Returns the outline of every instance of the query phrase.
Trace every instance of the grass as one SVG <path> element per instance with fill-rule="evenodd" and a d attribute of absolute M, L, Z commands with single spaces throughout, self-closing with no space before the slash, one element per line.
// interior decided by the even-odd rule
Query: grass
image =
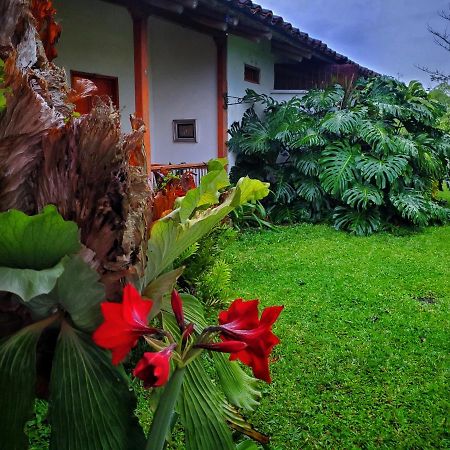
<path fill-rule="evenodd" d="M 415 449 L 450 448 L 450 437 L 448 429 L 449 405 L 449 379 L 450 227 L 429 228 L 420 233 L 399 236 L 380 234 L 365 238 L 354 237 L 321 225 L 299 225 L 274 231 L 245 233 L 230 249 L 233 265 L 234 297 L 261 298 L 263 305 L 285 304 L 285 308 L 274 330 L 283 341 L 275 350 L 272 368 L 273 383 L 265 388 L 261 406 L 251 418 L 257 428 L 272 436 L 272 449 L 358 448 Z"/>

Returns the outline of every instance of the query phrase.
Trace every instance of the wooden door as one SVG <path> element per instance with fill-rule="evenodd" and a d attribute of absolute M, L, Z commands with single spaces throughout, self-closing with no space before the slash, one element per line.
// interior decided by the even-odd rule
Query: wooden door
<path fill-rule="evenodd" d="M 94 98 L 97 97 L 103 98 L 104 100 L 111 99 L 116 108 L 119 108 L 118 81 L 118 77 L 100 75 L 74 71 L 71 71 L 71 83 L 73 87 L 76 84 L 77 80 L 83 79 L 87 79 L 94 83 L 98 90 L 94 94 L 87 97 L 81 98 L 75 101 L 76 108 L 75 111 L 81 114 L 86 114 L 91 111 L 94 103 Z"/>

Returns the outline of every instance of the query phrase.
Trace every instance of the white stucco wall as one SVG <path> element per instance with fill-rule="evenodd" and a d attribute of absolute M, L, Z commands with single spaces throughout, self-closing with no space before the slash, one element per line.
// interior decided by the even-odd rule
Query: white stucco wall
<path fill-rule="evenodd" d="M 215 43 L 212 37 L 191 30 L 155 17 L 149 17 L 151 100 L 151 127 L 152 159 L 154 163 L 204 162 L 217 156 L 217 52 Z M 173 143 L 172 122 L 180 119 L 197 119 L 197 143 Z"/>
<path fill-rule="evenodd" d="M 271 48 L 270 41 L 267 40 L 257 43 L 235 36 L 229 34 L 228 41 L 228 59 L 227 63 L 228 91 L 228 96 L 240 97 L 244 97 L 246 89 L 251 89 L 261 94 L 265 94 L 270 95 L 274 88 L 274 58 L 271 52 Z M 249 105 L 242 104 L 238 105 L 230 105 L 228 111 L 228 119 L 229 125 L 241 119 L 243 114 Z M 246 64 L 256 67 L 260 69 L 260 84 L 255 84 L 244 80 L 244 69 Z M 232 104 L 234 99 L 229 99 Z"/>
<path fill-rule="evenodd" d="M 274 99 L 280 102 L 286 101 L 290 100 L 295 97 L 301 98 L 307 94 L 309 92 L 306 90 L 275 90 L 270 93 L 270 94 Z"/>
<path fill-rule="evenodd" d="M 269 40 L 265 40 L 257 43 L 235 36 L 229 34 L 228 41 L 228 58 L 227 63 L 228 95 L 230 96 L 242 98 L 245 94 L 246 89 L 251 89 L 261 94 L 270 95 L 274 88 L 274 57 L 271 52 L 271 45 Z M 244 113 L 251 105 L 245 104 L 239 104 L 228 106 L 228 122 L 229 128 L 236 121 L 240 121 Z M 251 83 L 244 80 L 244 72 L 245 64 L 251 65 L 260 69 L 260 84 Z M 233 154 L 229 153 L 230 167 L 234 162 Z M 234 103 L 236 99 L 230 98 L 229 102 Z"/>
<path fill-rule="evenodd" d="M 63 29 L 61 39 L 57 46 L 58 56 L 55 63 L 65 68 L 68 78 L 70 78 L 70 70 L 73 70 L 117 77 L 119 81 L 119 105 L 122 116 L 122 127 L 124 131 L 130 131 L 129 115 L 133 113 L 135 104 L 134 89 L 133 33 L 131 16 L 125 8 L 104 2 L 89 0 L 54 0 L 53 4 L 57 11 L 57 19 L 61 24 Z"/>

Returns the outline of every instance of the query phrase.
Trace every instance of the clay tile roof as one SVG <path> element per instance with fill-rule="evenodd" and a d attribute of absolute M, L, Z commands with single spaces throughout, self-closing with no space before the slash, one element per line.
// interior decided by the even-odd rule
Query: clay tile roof
<path fill-rule="evenodd" d="M 227 5 L 243 11 L 252 16 L 259 21 L 274 28 L 275 30 L 280 31 L 292 39 L 293 43 L 297 42 L 310 47 L 320 54 L 333 60 L 337 63 L 344 64 L 351 64 L 357 66 L 361 75 L 371 76 L 375 76 L 379 74 L 369 69 L 361 66 L 344 55 L 338 53 L 330 48 L 323 42 L 317 39 L 312 38 L 306 33 L 301 31 L 290 23 L 286 21 L 281 17 L 273 14 L 271 10 L 266 9 L 250 0 L 222 0 Z"/>

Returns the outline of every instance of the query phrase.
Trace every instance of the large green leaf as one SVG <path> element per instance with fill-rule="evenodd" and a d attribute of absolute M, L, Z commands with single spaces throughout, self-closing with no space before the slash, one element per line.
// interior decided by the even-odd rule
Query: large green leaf
<path fill-rule="evenodd" d="M 64 271 L 58 279 L 54 288 L 50 293 L 33 298 L 26 304 L 37 317 L 47 317 L 53 309 L 58 308 L 68 312 L 75 326 L 79 329 L 90 333 L 98 327 L 102 319 L 100 309 L 100 304 L 105 298 L 105 290 L 103 284 L 99 282 L 99 274 L 94 270 L 78 256 L 64 257 L 61 263 L 64 267 Z"/>
<path fill-rule="evenodd" d="M 381 223 L 380 213 L 379 213 L 378 209 L 373 208 L 366 210 L 359 210 L 351 208 L 340 207 L 336 207 L 333 215 L 334 225 L 336 229 L 345 229 L 356 235 L 361 236 L 369 235 L 379 230 Z"/>
<path fill-rule="evenodd" d="M 77 225 L 73 222 L 65 221 L 58 213 L 55 207 L 51 205 L 44 208 L 40 214 L 29 216 L 17 210 L 0 213 L 0 266 L 14 268 L 39 270 L 53 268 L 64 256 L 76 253 L 80 248 Z"/>
<path fill-rule="evenodd" d="M 174 260 L 178 257 L 189 247 L 207 233 L 234 209 L 248 202 L 261 199 L 268 195 L 268 184 L 246 177 L 240 179 L 235 187 L 226 194 L 226 198 L 220 205 L 204 210 L 197 211 L 188 219 L 181 223 L 180 208 L 176 209 L 169 215 L 159 220 L 153 225 L 147 251 L 148 261 L 145 273 L 144 287 L 172 264 Z"/>
<path fill-rule="evenodd" d="M 52 268 L 43 270 L 21 269 L 5 267 L 0 267 L 0 291 L 10 292 L 19 296 L 25 303 L 35 297 L 51 292 L 54 288 L 58 279 L 64 271 L 64 263 L 61 262 Z"/>
<path fill-rule="evenodd" d="M 344 110 L 340 110 L 335 112 L 331 112 L 327 114 L 320 124 L 320 130 L 329 132 L 333 133 L 339 136 L 345 134 L 349 134 L 353 132 L 358 126 L 363 116 L 367 111 L 364 109 L 358 111 Z"/>
<path fill-rule="evenodd" d="M 355 183 L 352 187 L 345 191 L 342 196 L 342 200 L 354 208 L 359 208 L 366 209 L 370 205 L 383 205 L 384 199 L 383 192 L 374 186 L 368 183 Z"/>
<path fill-rule="evenodd" d="M 355 159 L 361 152 L 360 145 L 352 145 L 347 141 L 338 142 L 328 146 L 324 152 L 321 161 L 323 168 L 320 178 L 324 190 L 334 195 L 338 195 L 347 189 L 348 185 L 354 181 L 356 168 L 355 163 Z"/>
<path fill-rule="evenodd" d="M 208 173 L 202 177 L 198 187 L 190 190 L 186 194 L 181 200 L 179 204 L 179 214 L 181 222 L 184 223 L 197 208 L 206 207 L 216 204 L 219 202 L 220 191 L 230 184 L 227 173 L 224 167 L 226 160 L 212 160 L 209 164 L 208 169 Z"/>
<path fill-rule="evenodd" d="M 385 189 L 388 183 L 392 183 L 394 181 L 401 175 L 408 165 L 408 160 L 402 156 L 392 155 L 382 158 L 376 158 L 370 155 L 364 155 L 356 158 L 356 163 L 357 167 L 361 172 L 364 178 L 368 181 L 372 180 L 374 178 L 377 186 L 381 189 Z"/>
<path fill-rule="evenodd" d="M 248 375 L 240 366 L 236 361 L 230 361 L 228 354 L 214 353 L 212 355 L 221 386 L 229 402 L 233 405 L 247 411 L 252 411 L 260 404 L 261 393 L 258 389 L 258 380 Z"/>
<path fill-rule="evenodd" d="M 432 217 L 432 215 L 429 209 L 429 203 L 420 192 L 413 189 L 405 189 L 403 192 L 390 194 L 389 198 L 393 205 L 398 211 L 402 217 L 410 221 L 416 225 L 423 226 L 427 225 Z"/>
<path fill-rule="evenodd" d="M 103 285 L 99 280 L 99 274 L 83 261 L 81 257 L 75 256 L 66 260 L 64 272 L 57 282 L 55 290 L 50 294 L 62 308 L 68 312 L 75 326 L 79 329 L 87 332 L 91 332 L 96 329 L 102 320 L 100 308 L 100 303 L 105 300 L 105 290 Z"/>
<path fill-rule="evenodd" d="M 0 408 L 2 415 L 0 422 L 0 448 L 6 450 L 20 450 L 28 448 L 28 439 L 24 432 L 25 424 L 32 414 L 35 396 L 36 374 L 36 351 L 37 343 L 44 328 L 48 326 L 55 319 L 51 318 L 22 329 L 18 333 L 0 343 Z"/>
<path fill-rule="evenodd" d="M 229 450 L 234 448 L 231 433 L 225 421 L 225 415 L 223 407 L 223 401 L 217 388 L 213 383 L 204 368 L 200 357 L 189 364 L 186 369 L 185 378 L 178 406 L 180 414 L 180 418 L 185 430 L 186 446 L 186 450 Z"/>
<path fill-rule="evenodd" d="M 50 445 L 50 450 L 126 450 L 131 449 L 142 450 L 145 446 L 145 440 L 142 431 L 138 429 L 137 420 L 134 415 L 135 401 L 129 389 L 126 376 L 111 364 L 109 354 L 94 345 L 88 335 L 76 330 L 64 322 L 58 341 L 54 358 L 51 380 L 50 415 L 52 430 Z"/>

